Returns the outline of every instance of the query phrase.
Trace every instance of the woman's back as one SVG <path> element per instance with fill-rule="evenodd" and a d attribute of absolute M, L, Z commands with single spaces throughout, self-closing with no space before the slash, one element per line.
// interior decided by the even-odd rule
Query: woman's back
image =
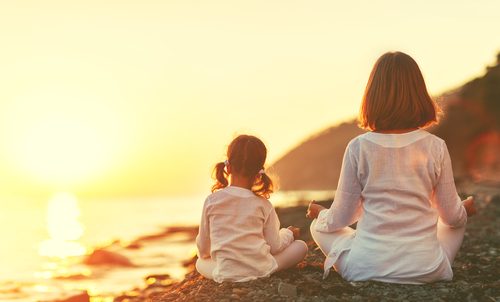
<path fill-rule="evenodd" d="M 357 225 L 356 237 L 353 241 L 348 261 L 350 267 L 347 279 L 364 280 L 369 279 L 390 282 L 399 282 L 421 278 L 421 282 L 431 281 L 437 270 L 446 279 L 451 279 L 452 275 L 451 269 L 437 239 L 438 204 L 433 201 L 434 189 L 442 178 L 444 159 L 447 152 L 445 142 L 422 129 L 402 134 L 385 134 L 369 132 L 358 137 L 349 144 L 348 150 L 354 163 L 355 172 L 361 186 L 362 214 Z M 447 196 L 456 196 L 455 186 Z"/>
<path fill-rule="evenodd" d="M 424 131 L 418 130 L 404 134 L 383 134 L 370 132 L 363 135 L 349 147 L 358 151 L 358 175 L 363 189 L 361 194 L 364 200 L 363 206 L 364 216 L 358 224 L 358 228 L 370 227 L 373 236 L 380 235 L 384 238 L 389 238 L 394 233 L 398 238 L 406 237 L 410 240 L 417 240 L 418 234 L 422 234 L 422 230 L 435 227 L 437 216 L 436 210 L 432 208 L 430 202 L 433 189 L 436 184 L 439 168 L 443 141 Z"/>

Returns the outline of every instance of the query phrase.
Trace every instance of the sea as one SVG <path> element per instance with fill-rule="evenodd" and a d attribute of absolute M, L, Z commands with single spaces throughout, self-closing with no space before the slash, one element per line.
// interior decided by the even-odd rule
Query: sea
<path fill-rule="evenodd" d="M 205 195 L 144 197 L 112 199 L 82 199 L 68 192 L 59 192 L 47 200 L 37 201 L 0 199 L 0 301 L 5 302 L 38 301 L 51 301 L 86 291 L 92 296 L 110 297 L 99 301 L 112 301 L 113 296 L 144 285 L 144 276 L 156 274 L 168 274 L 174 279 L 182 279 L 187 270 L 182 263 L 196 255 L 193 233 L 176 232 L 168 236 L 161 236 L 154 240 L 148 240 L 133 248 L 130 248 L 137 239 L 146 236 L 164 233 L 167 227 L 193 227 L 199 223 Z M 322 200 L 331 198 L 335 191 L 283 191 L 273 194 L 270 201 L 276 206 L 291 206 L 303 203 L 311 199 Z M 96 249 L 102 248 L 116 253 L 131 261 L 134 266 L 101 265 L 97 266 L 84 264 L 84 260 Z"/>

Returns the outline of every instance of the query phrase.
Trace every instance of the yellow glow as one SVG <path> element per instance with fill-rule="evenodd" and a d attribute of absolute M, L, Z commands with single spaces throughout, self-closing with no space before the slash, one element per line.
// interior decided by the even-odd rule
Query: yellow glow
<path fill-rule="evenodd" d="M 74 256 L 79 256 L 85 254 L 86 250 L 77 240 L 83 235 L 84 229 L 78 219 L 80 214 L 76 197 L 68 193 L 57 193 L 49 202 L 47 213 L 47 226 L 50 237 L 50 239 L 42 242 L 39 247 L 39 254 L 45 256 L 63 258 Z"/>
<path fill-rule="evenodd" d="M 487 65 L 493 63 L 498 50 L 499 2 L 495 0 L 422 2 L 385 0 L 363 2 L 363 9 L 354 1 L 230 1 L 152 0 L 119 2 L 115 1 L 96 1 L 28 0 L 24 1 L 3 1 L 0 10 L 0 35 L 3 39 L 0 52 L 0 176 L 2 183 L 0 193 L 41 195 L 56 190 L 70 190 L 79 194 L 112 195 L 177 194 L 207 192 L 211 182 L 210 169 L 216 161 L 223 159 L 224 149 L 236 133 L 251 133 L 260 136 L 268 146 L 270 163 L 308 136 L 329 126 L 355 117 L 373 63 L 384 51 L 397 50 L 408 52 L 420 64 L 431 94 L 437 95 L 483 73 Z"/>
<path fill-rule="evenodd" d="M 20 135 L 20 143 L 18 156 L 21 165 L 28 171 L 41 179 L 58 183 L 62 182 L 73 181 L 90 176 L 101 168 L 105 163 L 106 156 L 105 151 L 100 144 L 99 133 L 96 129 L 92 129 L 89 125 L 79 124 L 69 119 L 54 120 L 49 117 L 46 121 L 32 127 Z"/>
<path fill-rule="evenodd" d="M 117 123 L 116 115 L 104 106 L 97 106 L 98 97 L 85 94 L 81 92 L 69 93 L 42 90 L 19 97 L 13 105 L 7 109 L 8 113 L 7 125 L 10 131 L 8 149 L 14 165 L 41 182 L 52 186 L 76 184 L 91 179 L 110 167 L 116 152 L 120 147 L 117 135 L 112 135 L 108 129 Z"/>
<path fill-rule="evenodd" d="M 49 290 L 51 289 L 47 286 L 38 284 L 34 286 L 33 285 L 33 289 L 38 292 L 43 292 L 43 293 L 51 291 Z"/>
<path fill-rule="evenodd" d="M 90 302 L 112 302 L 114 301 L 114 297 L 110 296 L 105 296 L 107 297 L 90 297 Z"/>
<path fill-rule="evenodd" d="M 54 275 L 54 273 L 50 271 L 42 271 L 40 272 L 36 272 L 33 274 L 35 278 L 46 279 L 51 279 Z"/>

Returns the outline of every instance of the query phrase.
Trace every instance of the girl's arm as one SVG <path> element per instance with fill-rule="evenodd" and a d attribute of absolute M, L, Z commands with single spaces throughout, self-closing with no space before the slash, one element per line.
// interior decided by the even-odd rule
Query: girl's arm
<path fill-rule="evenodd" d="M 277 215 L 273 207 L 264 225 L 263 235 L 265 240 L 270 247 L 270 253 L 274 255 L 280 252 L 290 245 L 294 241 L 294 237 L 293 232 L 289 229 L 284 228 L 280 229 L 280 223 Z"/>
<path fill-rule="evenodd" d="M 210 252 L 211 246 L 210 237 L 209 222 L 207 212 L 208 197 L 205 201 L 202 214 L 201 221 L 199 227 L 199 232 L 196 238 L 197 249 L 197 253 L 199 258 L 210 258 Z"/>
<path fill-rule="evenodd" d="M 336 192 L 334 201 L 329 209 L 324 209 L 319 212 L 316 224 L 316 230 L 320 232 L 333 232 L 342 228 L 350 225 L 357 221 L 361 214 L 361 194 L 362 188 L 357 175 L 357 162 L 351 153 L 350 144 L 345 150 L 340 177 Z"/>
<path fill-rule="evenodd" d="M 434 189 L 434 193 L 433 200 L 443 223 L 452 227 L 460 227 L 466 224 L 467 220 L 467 213 L 460 198 L 457 193 L 454 181 L 451 160 L 446 144 L 443 142 L 441 162 L 437 172 L 439 173 L 437 183 Z"/>

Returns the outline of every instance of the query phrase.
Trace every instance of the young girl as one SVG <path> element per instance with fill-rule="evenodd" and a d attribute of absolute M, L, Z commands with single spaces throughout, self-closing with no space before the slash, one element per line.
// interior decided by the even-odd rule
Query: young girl
<path fill-rule="evenodd" d="M 330 208 L 326 209 L 312 202 L 308 210 L 308 217 L 316 218 L 311 225 L 311 235 L 326 256 L 324 267 L 326 277 L 332 266 L 347 281 L 375 280 L 385 282 L 416 284 L 452 279 L 453 275 L 451 266 L 463 239 L 467 217 L 475 213 L 472 197 L 462 202 L 456 192 L 449 153 L 443 140 L 420 129 L 437 122 L 437 107 L 427 92 L 423 77 L 415 61 L 409 56 L 401 52 L 385 53 L 375 64 L 367 84 L 360 113 L 360 126 L 370 131 L 353 139 L 347 146 L 334 202 Z M 357 221 L 357 229 L 353 230 L 349 226 Z"/>
<path fill-rule="evenodd" d="M 272 205 L 268 200 L 273 188 L 273 183 L 263 169 L 267 154 L 267 149 L 261 140 L 254 136 L 240 135 L 232 141 L 227 150 L 227 160 L 216 165 L 214 171 L 216 182 L 212 189 L 212 194 L 208 196 L 205 202 L 197 239 L 198 257 L 196 268 L 201 275 L 217 282 L 231 281 L 236 282 L 241 282 L 268 276 L 274 272 L 295 266 L 304 258 L 307 252 L 307 245 L 303 241 L 295 240 L 299 235 L 299 229 L 292 227 L 280 229 L 280 223 Z"/>

